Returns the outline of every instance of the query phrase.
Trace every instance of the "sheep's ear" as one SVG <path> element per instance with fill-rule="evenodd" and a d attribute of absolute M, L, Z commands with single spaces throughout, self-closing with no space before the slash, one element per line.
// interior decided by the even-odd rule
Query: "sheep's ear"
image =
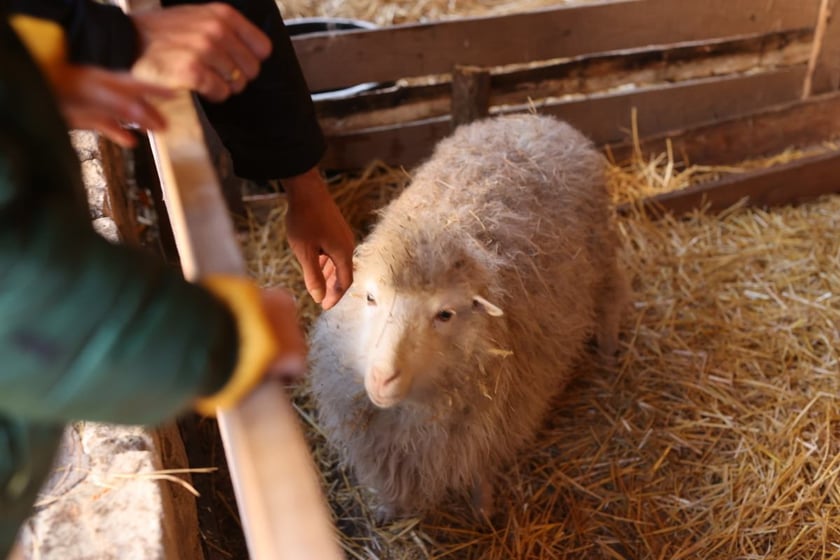
<path fill-rule="evenodd" d="M 498 307 L 479 295 L 475 295 L 473 298 L 473 308 L 480 308 L 489 315 L 495 317 L 499 317 L 504 315 L 503 311 Z"/>

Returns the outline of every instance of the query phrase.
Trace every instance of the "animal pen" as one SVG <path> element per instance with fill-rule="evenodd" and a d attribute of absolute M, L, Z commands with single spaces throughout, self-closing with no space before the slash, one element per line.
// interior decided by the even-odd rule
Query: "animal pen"
<path fill-rule="evenodd" d="M 840 132 L 840 5 L 836 0 L 595 0 L 498 15 L 462 17 L 296 37 L 294 43 L 312 91 L 329 91 L 369 82 L 380 86 L 362 93 L 317 101 L 316 108 L 330 147 L 323 161 L 340 207 L 361 238 L 375 219 L 374 213 L 402 189 L 415 166 L 457 125 L 483 116 L 528 111 L 555 115 L 577 127 L 603 148 L 634 295 L 622 327 L 622 354 L 614 371 L 601 371 L 585 361 L 532 446 L 506 472 L 497 490 L 497 513 L 490 519 L 475 521 L 457 496 L 448 506 L 424 518 L 379 523 L 366 505 L 365 493 L 339 465 L 324 441 L 304 386 L 293 393 L 293 407 L 312 455 L 344 555 L 360 559 L 721 558 L 840 558 L 840 197 L 840 153 L 834 141 Z M 301 312 L 307 327 L 317 314 L 282 238 L 283 195 L 246 194 L 244 216 L 235 217 L 239 247 L 233 248 L 234 230 L 204 221 L 200 230 L 176 224 L 177 234 L 208 248 L 208 260 L 218 262 L 220 245 L 235 256 L 241 246 L 248 272 L 265 285 L 286 284 L 300 294 Z M 192 482 L 201 492 L 198 527 L 194 514 L 171 516 L 179 534 L 202 534 L 205 559 L 243 557 L 246 553 L 234 534 L 240 521 L 223 472 L 192 475 Z M 245 483 L 234 466 L 234 485 L 254 493 L 286 457 L 270 434 L 248 454 L 265 473 Z M 216 448 L 208 422 L 186 421 L 181 426 L 193 464 L 172 467 L 208 467 Z M 137 238 L 136 203 L 123 196 L 117 172 L 111 186 L 111 211 L 127 240 Z M 275 520 L 246 515 L 240 520 L 249 536 L 263 543 L 274 540 Z M 296 558 L 280 541 L 274 557 L 251 549 L 253 558 Z M 116 167 L 124 155 L 103 143 L 105 158 Z M 276 502 L 288 521 L 295 524 L 295 506 Z M 250 437 L 240 425 L 228 440 Z M 166 143 L 178 127 L 155 140 Z M 212 220 L 229 220 L 215 208 Z M 264 499 L 282 502 L 280 491 Z M 206 177 L 199 188 L 216 188 Z"/>

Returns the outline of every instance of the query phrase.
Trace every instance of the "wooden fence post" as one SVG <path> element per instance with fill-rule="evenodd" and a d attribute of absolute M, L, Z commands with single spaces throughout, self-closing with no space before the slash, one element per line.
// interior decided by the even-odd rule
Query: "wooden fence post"
<path fill-rule="evenodd" d="M 459 126 L 487 116 L 489 112 L 490 86 L 490 71 L 481 67 L 457 65 L 454 70 L 452 76 L 451 124 L 453 130 Z"/>

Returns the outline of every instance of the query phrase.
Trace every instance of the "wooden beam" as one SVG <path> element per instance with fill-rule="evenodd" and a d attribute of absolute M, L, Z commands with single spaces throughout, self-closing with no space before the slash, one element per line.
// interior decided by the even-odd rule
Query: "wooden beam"
<path fill-rule="evenodd" d="M 709 165 L 721 165 L 734 164 L 748 159 L 771 155 L 792 147 L 805 147 L 837 138 L 840 134 L 840 93 L 833 93 L 780 105 L 744 116 L 703 124 L 699 126 L 671 131 L 641 140 L 639 150 L 645 155 L 663 153 L 669 140 L 678 159 L 694 164 Z M 622 162 L 631 157 L 636 148 L 632 141 L 609 145 L 609 151 L 617 162 Z"/>
<path fill-rule="evenodd" d="M 287 393 L 279 383 L 265 383 L 236 408 L 218 412 L 218 420 L 250 554 L 254 560 L 298 559 L 337 559 L 341 557 L 314 465 Z M 169 123 L 166 132 L 151 135 L 152 145 L 185 277 L 193 281 L 209 274 L 222 273 L 244 275 L 246 268 L 204 140 L 193 99 L 187 92 L 180 92 L 176 98 L 159 102 L 157 106 Z"/>
<path fill-rule="evenodd" d="M 638 110 L 640 134 L 645 136 L 686 127 L 694 123 L 702 123 L 750 113 L 762 107 L 768 107 L 799 98 L 806 67 L 802 65 L 762 74 L 693 80 L 683 83 L 641 87 L 635 90 L 591 96 L 584 99 L 542 103 L 536 107 L 539 112 L 555 115 L 570 122 L 599 144 L 615 143 L 628 139 L 632 109 Z M 328 151 L 322 163 L 322 168 L 337 170 L 362 168 L 377 159 L 391 165 L 412 167 L 430 155 L 433 146 L 450 132 L 449 116 L 445 116 L 391 126 L 334 134 L 328 138 Z M 531 107 L 524 106 L 514 110 L 525 111 Z"/>
<path fill-rule="evenodd" d="M 114 222 L 120 235 L 121 242 L 135 246 L 139 245 L 139 227 L 136 217 L 136 209 L 129 196 L 128 169 L 128 164 L 125 150 L 100 134 L 97 141 L 101 161 L 107 189 L 107 212 Z"/>
<path fill-rule="evenodd" d="M 702 2 L 676 2 L 672 0 L 609 0 L 581 5 L 562 6 L 533 12 L 491 17 L 465 18 L 433 23 L 396 26 L 382 29 L 313 34 L 294 38 L 293 42 L 310 88 L 314 91 L 342 88 L 365 82 L 388 82 L 412 76 L 449 73 L 456 64 L 490 67 L 558 58 L 568 58 L 607 52 L 694 41 L 701 41 L 814 27 L 820 0 L 777 1 L 757 0 L 706 0 Z"/>
<path fill-rule="evenodd" d="M 693 43 L 620 54 L 603 54 L 567 61 L 510 69 L 494 69 L 490 78 L 490 105 L 522 104 L 532 99 L 601 92 L 633 84 L 668 83 L 733 74 L 776 69 L 808 62 L 814 35 L 809 31 L 799 30 L 734 40 L 725 40 L 699 44 Z M 316 103 L 316 109 L 323 128 L 328 134 L 331 129 L 349 130 L 397 123 L 443 115 L 450 111 L 451 83 L 444 81 L 433 85 L 419 84 L 402 84 L 342 99 L 323 100 Z"/>
<path fill-rule="evenodd" d="M 711 183 L 697 185 L 681 190 L 652 197 L 642 202 L 643 209 L 653 217 L 661 217 L 666 212 L 677 215 L 703 208 L 713 211 L 722 211 L 745 199 L 748 205 L 766 207 L 802 202 L 827 194 L 840 192 L 840 152 L 835 151 L 764 169 L 730 176 Z M 618 209 L 623 213 L 629 210 L 626 205 Z"/>

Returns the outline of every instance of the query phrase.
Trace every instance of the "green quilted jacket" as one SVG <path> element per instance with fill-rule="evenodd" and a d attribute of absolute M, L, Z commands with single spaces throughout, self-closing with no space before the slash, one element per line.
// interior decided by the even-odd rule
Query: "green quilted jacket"
<path fill-rule="evenodd" d="M 183 280 L 175 271 L 138 252 L 107 243 L 93 232 L 82 188 L 79 163 L 47 85 L 0 12 L 0 559 L 6 558 L 20 524 L 26 519 L 49 467 L 64 423 L 79 419 L 136 424 L 156 424 L 189 407 L 195 396 L 212 394 L 226 382 L 236 360 L 236 328 L 231 313 L 204 290 Z"/>

